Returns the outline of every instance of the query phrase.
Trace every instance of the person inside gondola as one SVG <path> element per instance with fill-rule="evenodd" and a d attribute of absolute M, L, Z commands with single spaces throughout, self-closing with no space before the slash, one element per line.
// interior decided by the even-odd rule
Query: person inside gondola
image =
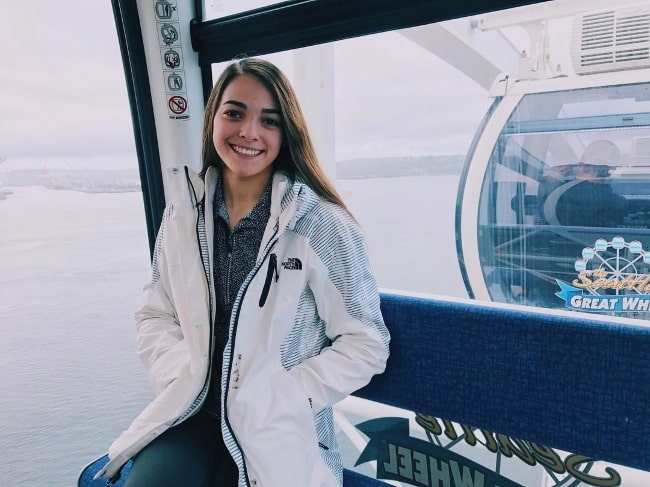
<path fill-rule="evenodd" d="M 170 197 L 157 238 L 152 266 L 152 280 L 145 290 L 145 303 L 136 315 L 138 353 L 146 366 L 155 398 L 109 448 L 110 461 L 99 474 L 116 479 L 124 462 L 134 459 L 125 487 L 175 486 L 194 487 L 268 486 L 341 487 L 343 470 L 335 433 L 332 406 L 385 370 L 390 338 L 382 317 L 377 284 L 370 266 L 363 233 L 320 166 L 296 96 L 287 78 L 276 66 L 262 59 L 246 58 L 231 63 L 215 83 L 204 114 L 202 170 L 198 175 L 185 166 L 170 169 Z"/>
<path fill-rule="evenodd" d="M 543 217 L 550 224 L 577 226 L 604 227 L 617 227 L 623 224 L 623 218 L 627 213 L 628 203 L 624 197 L 614 192 L 609 182 L 610 173 L 613 168 L 620 164 L 620 151 L 615 144 L 607 140 L 597 140 L 589 145 L 585 150 L 578 164 L 571 166 L 571 174 L 565 169 L 561 177 L 563 181 L 557 182 L 558 176 L 549 191 L 547 183 L 546 189 L 540 186 L 540 193 L 546 193 L 543 203 Z"/>

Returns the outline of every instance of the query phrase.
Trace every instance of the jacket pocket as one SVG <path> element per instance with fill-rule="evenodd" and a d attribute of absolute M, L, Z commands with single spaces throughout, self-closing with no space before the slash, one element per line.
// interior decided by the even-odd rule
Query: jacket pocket
<path fill-rule="evenodd" d="M 238 437 L 242 435 L 242 443 L 251 443 L 267 447 L 279 441 L 284 444 L 285 451 L 301 451 L 310 446 L 318 451 L 318 441 L 313 414 L 308 398 L 299 382 L 283 369 L 270 375 L 260 374 L 252 381 L 249 377 L 241 383 L 240 388 L 230 392 L 228 400 L 228 415 Z"/>
<path fill-rule="evenodd" d="M 242 448 L 250 478 L 258 481 L 260 486 L 292 486 L 297 485 L 315 487 L 339 485 L 322 458 L 313 412 L 308 397 L 299 381 L 283 369 L 270 375 L 260 374 L 255 381 L 245 380 L 236 394 L 230 394 L 228 408 L 228 416 L 234 432 Z"/>
<path fill-rule="evenodd" d="M 262 291 L 259 302 L 259 307 L 263 307 L 267 300 L 270 289 L 272 282 L 274 274 L 276 283 L 279 277 L 277 267 L 277 256 L 275 253 L 271 253 L 269 257 L 269 265 L 268 267 L 264 285 Z"/>
<path fill-rule="evenodd" d="M 306 439 L 311 439 L 311 430 L 315 433 L 315 429 L 314 418 L 310 399 L 297 379 L 293 377 L 290 373 L 283 369 L 275 373 L 270 376 L 270 383 L 273 390 L 273 395 L 277 397 L 279 407 L 284 406 L 290 415 L 296 415 L 296 419 L 299 425 L 305 426 Z M 317 444 L 316 440 L 313 444 Z"/>
<path fill-rule="evenodd" d="M 156 360 L 149 369 L 148 374 L 150 385 L 156 397 L 172 382 L 177 379 L 185 363 L 190 361 L 190 356 L 186 339 L 180 341 L 160 356 Z"/>

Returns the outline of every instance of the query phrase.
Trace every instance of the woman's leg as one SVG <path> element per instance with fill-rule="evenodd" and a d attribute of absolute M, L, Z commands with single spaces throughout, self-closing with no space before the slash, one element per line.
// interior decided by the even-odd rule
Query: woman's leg
<path fill-rule="evenodd" d="M 179 487 L 208 487 L 212 485 L 213 479 L 220 476 L 219 471 L 225 470 L 230 478 L 237 469 L 224 446 L 218 421 L 204 413 L 199 413 L 177 426 L 171 428 L 148 445 L 134 458 L 133 465 L 125 483 L 124 487 Z M 237 486 L 236 473 L 234 479 L 233 487 Z M 225 483 L 217 483 L 225 486 Z"/>

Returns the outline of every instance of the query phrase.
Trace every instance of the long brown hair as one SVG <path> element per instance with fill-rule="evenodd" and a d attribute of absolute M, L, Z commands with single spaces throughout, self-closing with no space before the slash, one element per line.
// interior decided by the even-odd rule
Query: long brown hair
<path fill-rule="evenodd" d="M 215 150 L 213 139 L 214 119 L 226 87 L 237 77 L 246 74 L 254 75 L 269 91 L 275 100 L 281 113 L 283 134 L 283 144 L 274 163 L 274 170 L 281 170 L 287 173 L 291 178 L 306 184 L 323 199 L 336 204 L 350 213 L 333 185 L 324 172 L 319 163 L 296 95 L 289 81 L 279 68 L 267 61 L 260 58 L 243 58 L 235 61 L 227 66 L 216 82 L 212 90 L 205 109 L 202 139 L 202 166 L 200 175 L 204 176 L 210 165 L 221 169 L 223 162 Z"/>

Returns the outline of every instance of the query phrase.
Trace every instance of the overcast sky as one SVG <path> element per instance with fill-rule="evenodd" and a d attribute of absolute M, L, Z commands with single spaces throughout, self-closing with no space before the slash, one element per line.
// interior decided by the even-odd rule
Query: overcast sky
<path fill-rule="evenodd" d="M 0 30 L 4 39 L 3 60 L 0 67 L 5 102 L 0 105 L 0 154 L 11 157 L 24 156 L 82 156 L 115 153 L 134 153 L 134 145 L 126 89 L 111 7 L 109 0 L 63 0 L 55 2 L 38 0 L 0 0 Z"/>
<path fill-rule="evenodd" d="M 1 0 L 0 31 L 5 39 L 1 76 L 5 97 L 0 109 L 0 155 L 11 159 L 48 157 L 128 159 L 134 161 L 135 153 L 128 101 L 110 0 Z M 358 157 L 374 157 L 394 155 L 458 154 L 466 151 L 476 127 L 490 103 L 485 90 L 434 56 L 396 32 L 363 39 L 354 39 L 337 44 L 334 51 L 336 71 L 336 159 L 343 160 Z"/>

